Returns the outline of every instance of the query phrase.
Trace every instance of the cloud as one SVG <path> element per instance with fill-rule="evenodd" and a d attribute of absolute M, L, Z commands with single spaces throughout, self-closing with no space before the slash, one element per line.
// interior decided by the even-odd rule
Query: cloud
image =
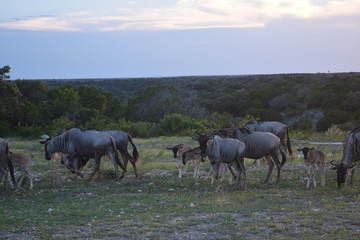
<path fill-rule="evenodd" d="M 357 16 L 360 11 L 360 0 L 336 1 L 323 1 L 321 5 L 317 4 L 310 0 L 299 1 L 287 0 L 244 0 L 240 1 L 228 0 L 180 0 L 170 7 L 158 8 L 120 8 L 106 12 L 71 12 L 55 16 L 42 16 L 0 23 L 0 28 L 46 31 L 108 31 L 131 30 L 160 30 L 214 28 L 245 28 L 264 27 L 270 21 L 275 20 L 292 18 L 297 19 L 327 19 L 342 16 Z M 127 1 L 133 5 L 138 2 L 133 1 Z"/>

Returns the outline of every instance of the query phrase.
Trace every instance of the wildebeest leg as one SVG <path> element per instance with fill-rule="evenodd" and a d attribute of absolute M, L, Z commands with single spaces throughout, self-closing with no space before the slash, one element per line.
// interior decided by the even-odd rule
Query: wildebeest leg
<path fill-rule="evenodd" d="M 281 165 L 281 164 L 279 160 L 279 153 L 277 152 L 273 152 L 275 153 L 270 153 L 271 157 L 277 168 L 277 178 L 276 183 L 280 182 Z M 280 150 L 281 152 L 281 149 Z M 283 155 L 283 152 L 282 153 Z"/>
<path fill-rule="evenodd" d="M 120 177 L 119 179 L 119 174 L 118 165 L 115 159 L 115 155 L 111 152 L 112 153 L 108 153 L 108 156 L 112 163 L 114 167 L 116 177 L 116 181 L 119 181 Z M 125 165 L 124 167 L 126 168 Z M 123 173 L 124 175 L 124 172 Z"/>
<path fill-rule="evenodd" d="M 234 179 L 235 182 L 236 180 L 236 175 L 233 170 L 231 166 L 231 165 L 228 164 L 227 166 L 230 172 Z"/>
<path fill-rule="evenodd" d="M 127 169 L 127 166 L 128 160 L 124 153 L 120 152 L 121 154 L 121 156 L 123 160 L 124 164 L 124 168 Z M 121 178 L 124 178 L 126 173 L 127 172 L 123 171 Z"/>
<path fill-rule="evenodd" d="M 210 176 L 211 178 L 211 185 L 213 185 L 214 181 L 214 170 L 211 166 L 210 170 L 207 175 L 205 179 L 204 178 L 205 182 Z"/>
<path fill-rule="evenodd" d="M 77 157 L 71 158 L 69 157 L 67 165 L 67 167 L 71 172 L 75 174 L 75 175 L 73 179 L 75 179 L 78 177 L 76 176 L 81 176 L 83 179 L 83 174 L 79 171 L 80 167 L 79 166 L 79 158 Z M 81 168 L 82 170 L 82 167 Z"/>
<path fill-rule="evenodd" d="M 315 173 L 315 167 L 313 163 L 311 166 L 312 176 L 312 177 L 314 184 L 314 188 L 316 188 L 316 184 Z"/>
<path fill-rule="evenodd" d="M 215 162 L 210 164 L 212 164 L 212 167 L 214 171 L 215 177 L 216 182 L 217 180 L 217 186 L 215 191 L 218 192 L 220 189 L 219 174 L 219 168 L 220 162 Z"/>
<path fill-rule="evenodd" d="M 179 173 L 179 177 L 181 180 L 182 174 L 182 164 L 180 158 L 176 158 L 176 168 L 178 169 Z"/>
<path fill-rule="evenodd" d="M 4 179 L 4 184 L 3 182 L 4 186 L 3 191 L 7 191 L 7 189 L 8 175 L 7 170 L 5 166 L 4 167 L 3 169 L 0 169 L 0 184 L 1 184 L 3 177 Z"/>
<path fill-rule="evenodd" d="M 266 177 L 264 181 L 264 183 L 267 183 L 268 181 L 274 166 L 274 164 L 270 156 L 271 155 L 266 155 L 265 158 L 267 160 L 269 167 L 269 169 Z"/>
<path fill-rule="evenodd" d="M 192 161 L 191 159 L 190 161 L 188 161 L 185 168 L 182 172 L 183 177 L 184 176 L 186 172 Z"/>
<path fill-rule="evenodd" d="M 22 169 L 22 174 L 20 179 L 18 183 L 18 187 L 20 187 L 21 184 L 25 177 L 25 171 L 26 170 Z"/>
<path fill-rule="evenodd" d="M 309 188 L 311 175 L 310 173 L 310 169 L 311 167 L 309 164 L 307 167 L 307 172 L 308 174 L 307 179 L 307 183 L 306 188 Z"/>
<path fill-rule="evenodd" d="M 97 171 L 99 170 L 100 166 L 100 164 L 101 156 L 97 156 L 97 154 L 95 154 L 95 166 L 93 171 L 90 176 L 88 180 L 90 182 L 94 176 Z"/>
<path fill-rule="evenodd" d="M 241 172 L 242 173 L 244 177 L 243 176 L 244 182 L 244 188 L 246 191 L 247 187 L 247 179 L 245 166 L 244 162 L 244 158 L 243 158 L 239 160 L 238 161 L 238 162 Z"/>
<path fill-rule="evenodd" d="M 195 179 L 198 175 L 200 178 L 200 167 L 199 165 L 201 161 L 201 159 L 197 159 L 199 160 L 194 161 L 194 177 Z"/>
<path fill-rule="evenodd" d="M 320 172 L 321 176 L 321 184 L 319 185 L 324 186 L 325 186 L 325 167 L 326 166 L 322 165 L 320 167 L 321 174 Z"/>
<path fill-rule="evenodd" d="M 27 175 L 29 179 L 30 185 L 29 189 L 31 190 L 33 188 L 33 184 L 31 172 L 29 170 L 25 170 L 25 174 Z"/>
<path fill-rule="evenodd" d="M 351 187 L 353 184 L 353 180 L 355 169 L 355 167 L 353 167 L 350 171 L 350 176 L 351 174 L 349 184 Z"/>
<path fill-rule="evenodd" d="M 136 166 L 136 162 L 134 158 L 126 151 L 128 150 L 123 150 L 125 151 L 121 151 L 121 154 L 124 161 L 124 168 L 127 169 L 127 164 L 129 160 L 132 165 L 134 170 L 134 172 L 136 177 L 138 177 L 138 172 Z M 121 178 L 123 178 L 125 174 L 125 173 L 124 171 Z"/>

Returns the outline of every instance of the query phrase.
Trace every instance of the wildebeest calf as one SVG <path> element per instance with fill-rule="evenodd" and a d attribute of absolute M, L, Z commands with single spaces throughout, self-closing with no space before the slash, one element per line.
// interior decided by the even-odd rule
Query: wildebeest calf
<path fill-rule="evenodd" d="M 195 178 L 200 175 L 200 167 L 199 165 L 202 160 L 202 158 L 200 155 L 201 151 L 200 147 L 198 147 L 187 151 L 182 154 L 182 161 L 184 165 L 186 165 L 185 169 L 182 172 L 182 174 L 185 174 L 185 172 L 192 162 L 194 166 L 194 178 Z"/>
<path fill-rule="evenodd" d="M 325 153 L 319 150 L 315 150 L 314 148 L 311 148 L 305 147 L 301 149 L 297 149 L 298 151 L 302 151 L 304 155 L 304 159 L 308 169 L 308 177 L 307 186 L 305 187 L 309 188 L 311 177 L 313 180 L 313 184 L 315 188 L 316 186 L 315 173 L 315 168 L 316 170 L 320 169 L 321 179 L 321 186 L 325 186 Z"/>
<path fill-rule="evenodd" d="M 183 172 L 184 173 L 189 165 L 190 165 L 192 161 L 194 165 L 194 178 L 200 174 L 200 167 L 199 165 L 202 160 L 201 154 L 200 156 L 201 151 L 200 147 L 198 147 L 191 150 L 189 150 L 183 153 L 182 158 L 184 166 L 186 163 L 186 167 Z M 220 182 L 221 182 L 225 179 L 225 175 L 229 167 L 234 178 L 235 179 L 237 178 L 236 177 L 234 173 L 228 165 L 223 163 L 220 163 L 220 171 L 222 176 Z M 210 176 L 211 178 L 211 184 L 213 184 L 214 180 L 215 171 L 211 168 L 205 179 L 206 181 Z M 231 178 L 230 176 L 229 183 L 231 182 Z"/>
<path fill-rule="evenodd" d="M 189 150 L 193 149 L 193 147 L 188 145 L 180 144 L 178 144 L 173 147 L 169 147 L 166 149 L 171 150 L 172 150 L 173 154 L 173 156 L 176 160 L 176 167 L 179 171 L 179 177 L 181 180 L 182 174 L 183 176 L 182 170 L 182 166 L 181 162 L 183 153 Z"/>
<path fill-rule="evenodd" d="M 21 184 L 25 177 L 26 176 L 28 176 L 30 182 L 30 186 L 29 189 L 31 190 L 33 187 L 33 183 L 31 173 L 29 170 L 28 166 L 29 166 L 31 158 L 26 155 L 17 153 L 14 153 L 10 152 L 11 160 L 14 168 L 15 167 L 20 167 L 22 171 L 22 174 L 20 179 L 18 183 L 19 188 Z"/>

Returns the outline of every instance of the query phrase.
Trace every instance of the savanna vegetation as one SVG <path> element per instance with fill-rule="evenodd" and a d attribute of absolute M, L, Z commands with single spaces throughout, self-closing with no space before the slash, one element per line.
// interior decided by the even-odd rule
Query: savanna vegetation
<path fill-rule="evenodd" d="M 207 126 L 220 127 L 229 127 L 231 122 L 238 128 L 247 121 L 253 119 L 280 121 L 290 126 L 292 130 L 315 133 L 316 131 L 323 132 L 333 125 L 337 125 L 342 130 L 348 131 L 360 124 L 360 93 L 360 73 L 255 75 L 245 76 L 218 76 L 124 79 L 44 80 L 21 80 L 9 81 L 10 66 L 0 67 L 0 136 L 17 135 L 24 137 L 37 137 L 44 133 L 51 135 L 71 126 L 88 127 L 96 127 L 102 129 L 121 129 L 137 137 L 145 137 L 187 135 L 195 128 Z"/>

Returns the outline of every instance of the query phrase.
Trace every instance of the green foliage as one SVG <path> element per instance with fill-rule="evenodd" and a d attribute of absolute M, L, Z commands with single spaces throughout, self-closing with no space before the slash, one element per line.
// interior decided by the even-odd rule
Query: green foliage
<path fill-rule="evenodd" d="M 318 121 L 316 126 L 318 131 L 325 131 L 333 125 L 347 122 L 353 120 L 353 116 L 351 113 L 341 110 L 331 110 L 327 112 L 326 112 L 324 117 Z"/>
<path fill-rule="evenodd" d="M 9 123 L 2 128 L 4 133 L 9 133 L 8 128 L 29 127 L 38 128 L 59 129 L 68 124 L 62 121 L 66 118 L 72 126 L 86 127 L 94 127 L 104 129 L 121 129 L 125 131 L 134 131 L 137 135 L 146 136 L 150 134 L 167 136 L 174 135 L 190 135 L 194 129 L 210 127 L 218 128 L 234 126 L 240 127 L 249 120 L 249 116 L 264 121 L 279 121 L 287 123 L 297 119 L 291 128 L 304 131 L 311 129 L 317 123 L 318 131 L 325 131 L 335 123 L 341 130 L 349 130 L 360 124 L 360 73 L 324 74 L 292 74 L 237 76 L 177 77 L 171 78 L 84 80 L 49 81 L 27 80 L 6 81 L 9 77 L 10 67 L 6 66 L 0 69 L 0 121 Z M 316 112 L 322 113 L 308 117 L 309 113 Z M 60 120 L 60 126 L 51 126 Z M 324 112 L 324 117 L 318 122 Z M 148 124 L 150 130 L 145 129 Z"/>
<path fill-rule="evenodd" d="M 144 138 L 148 138 L 152 137 L 157 136 L 158 129 L 155 125 L 148 122 L 143 122 L 139 121 L 132 124 L 131 125 L 129 132 L 133 137 Z"/>
<path fill-rule="evenodd" d="M 283 118 L 279 111 L 278 111 L 274 109 L 256 108 L 250 108 L 247 112 L 248 115 L 254 116 L 262 121 L 278 121 L 282 122 L 283 120 Z"/>
<path fill-rule="evenodd" d="M 11 67 L 7 65 L 1 68 L 0 69 L 0 81 L 7 79 L 10 79 L 10 76 L 7 74 L 9 73 L 11 68 L 9 68 Z"/>
<path fill-rule="evenodd" d="M 66 117 L 61 117 L 58 119 L 56 119 L 51 122 L 49 129 L 52 132 L 48 132 L 49 136 L 54 135 L 54 133 L 59 133 L 71 127 L 74 127 L 75 125 L 75 123 Z"/>
<path fill-rule="evenodd" d="M 6 121 L 0 121 L 0 137 L 2 137 L 7 136 L 10 132 L 11 134 L 11 128 L 10 124 Z"/>
<path fill-rule="evenodd" d="M 0 81 L 0 121 L 7 121 L 12 125 L 16 125 L 18 121 L 18 116 L 23 105 L 20 101 L 21 94 L 15 83 L 9 81 L 5 81 L 4 80 Z"/>
<path fill-rule="evenodd" d="M 44 134 L 46 130 L 42 127 L 30 126 L 25 125 L 27 126 L 19 126 L 17 130 L 16 129 L 16 134 L 23 138 L 30 138 L 34 139 L 38 138 Z"/>

